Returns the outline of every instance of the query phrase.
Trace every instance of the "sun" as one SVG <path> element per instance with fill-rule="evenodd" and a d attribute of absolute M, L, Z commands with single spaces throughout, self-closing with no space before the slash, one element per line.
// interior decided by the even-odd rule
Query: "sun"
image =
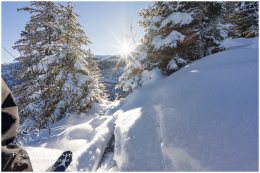
<path fill-rule="evenodd" d="M 135 59 L 134 56 L 137 52 L 136 50 L 136 46 L 137 46 L 133 40 L 129 38 L 124 35 L 123 39 L 121 40 L 116 37 L 115 37 L 117 41 L 117 46 L 111 46 L 117 49 L 116 55 L 119 55 L 118 64 L 122 61 L 127 62 L 134 61 L 135 63 Z"/>
<path fill-rule="evenodd" d="M 128 56 L 132 51 L 132 49 L 130 45 L 130 44 L 125 43 L 121 45 L 120 50 L 120 54 L 124 56 Z"/>
<path fill-rule="evenodd" d="M 137 64 L 141 69 L 141 65 L 135 58 L 135 54 L 142 53 L 138 51 L 136 51 L 137 46 L 135 42 L 133 40 L 125 38 L 124 36 L 123 40 L 120 40 L 116 38 L 117 42 L 118 42 L 118 46 L 111 46 L 118 50 L 116 54 L 116 55 L 120 55 L 118 61 L 117 65 L 115 66 L 119 65 L 119 63 L 123 61 L 124 62 L 128 63 L 133 62 Z"/>
<path fill-rule="evenodd" d="M 123 39 L 123 40 L 116 39 L 118 40 L 118 46 L 115 47 L 118 49 L 118 54 L 123 58 L 127 59 L 127 57 L 129 57 L 133 52 L 135 48 L 135 46 L 132 41 L 124 36 Z"/>

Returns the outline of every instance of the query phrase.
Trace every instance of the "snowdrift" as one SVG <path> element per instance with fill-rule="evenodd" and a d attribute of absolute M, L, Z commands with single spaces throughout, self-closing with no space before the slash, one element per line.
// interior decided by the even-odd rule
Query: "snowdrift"
<path fill-rule="evenodd" d="M 114 158 L 120 171 L 258 171 L 258 38 L 246 39 L 226 40 L 223 44 L 228 50 L 208 56 L 189 65 L 166 78 L 157 82 L 151 83 L 137 90 L 125 99 L 125 105 L 113 115 L 117 118 L 115 130 L 115 149 Z"/>

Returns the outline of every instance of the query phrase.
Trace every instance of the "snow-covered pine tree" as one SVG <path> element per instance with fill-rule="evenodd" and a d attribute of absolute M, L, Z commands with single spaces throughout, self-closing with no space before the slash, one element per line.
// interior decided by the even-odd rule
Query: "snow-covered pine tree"
<path fill-rule="evenodd" d="M 242 2 L 236 3 L 236 8 L 232 14 L 233 21 L 235 25 L 235 28 L 238 33 L 241 37 L 245 37 L 247 38 L 254 37 L 258 36 L 258 26 L 259 28 L 258 21 L 258 13 L 259 9 L 258 1 L 245 1 L 247 2 Z"/>
<path fill-rule="evenodd" d="M 61 32 L 61 36 L 59 40 L 60 51 L 56 57 L 57 64 L 59 64 L 59 73 L 55 79 L 58 81 L 62 81 L 62 87 L 61 91 L 62 95 L 54 113 L 56 117 L 60 118 L 66 114 L 64 113 L 77 112 L 83 112 L 90 108 L 93 102 L 98 102 L 101 98 L 105 98 L 106 96 L 104 92 L 105 87 L 101 80 L 101 74 L 99 68 L 94 60 L 94 56 L 92 52 L 86 47 L 91 43 L 83 30 L 81 26 L 77 21 L 78 14 L 73 11 L 73 6 L 69 3 L 65 6 L 60 5 L 61 12 L 58 18 L 58 23 L 60 27 Z"/>
<path fill-rule="evenodd" d="M 93 59 L 93 55 L 90 50 L 82 47 L 87 46 L 90 42 L 81 27 L 77 21 L 77 14 L 73 13 L 73 8 L 70 4 L 66 7 L 62 6 L 57 7 L 53 2 L 32 2 L 30 7 L 24 8 L 20 10 L 28 11 L 33 14 L 30 19 L 21 35 L 23 37 L 16 42 L 14 47 L 22 54 L 17 60 L 23 64 L 23 69 L 20 76 L 25 79 L 23 84 L 17 88 L 16 93 L 18 99 L 18 103 L 20 107 L 20 114 L 22 118 L 23 124 L 28 130 L 45 128 L 51 122 L 57 121 L 71 112 L 82 112 L 87 110 L 94 101 L 98 101 L 104 95 L 103 91 L 104 87 L 100 80 L 100 75 L 99 70 Z"/>
<path fill-rule="evenodd" d="M 57 6 L 52 2 L 36 1 L 38 2 L 31 2 L 30 6 L 28 7 L 18 9 L 18 11 L 24 11 L 28 12 L 32 15 L 26 25 L 24 30 L 21 34 L 21 38 L 16 42 L 13 48 L 19 50 L 20 56 L 16 59 L 22 65 L 21 69 L 17 75 L 23 82 L 21 85 L 17 86 L 15 93 L 18 102 L 21 120 L 22 123 L 26 119 L 32 121 L 27 125 L 31 124 L 34 127 L 37 123 L 38 128 L 42 128 L 50 118 L 52 118 L 50 113 L 53 108 L 54 103 L 57 102 L 57 89 L 54 79 L 53 81 L 54 74 L 53 70 L 50 69 L 47 64 L 40 63 L 44 58 L 53 56 L 58 51 L 57 42 L 57 36 L 55 26 L 56 16 L 58 12 Z"/>
<path fill-rule="evenodd" d="M 236 1 L 224 1 L 226 2 L 222 2 L 222 11 L 221 18 L 222 22 L 221 23 L 223 24 L 222 27 L 225 32 L 226 34 L 227 32 L 227 37 L 235 38 L 240 36 L 239 35 L 235 28 L 234 17 L 233 19 L 233 14 L 236 8 L 238 3 L 240 2 Z"/>
<path fill-rule="evenodd" d="M 146 41 L 144 43 L 149 45 L 150 48 L 147 54 L 148 58 L 153 62 L 159 62 L 159 68 L 169 74 L 185 64 L 185 60 L 190 61 L 200 58 L 208 54 L 217 52 L 221 50 L 220 43 L 219 41 L 223 39 L 220 16 L 222 7 L 221 3 L 213 2 L 155 2 L 152 8 L 144 10 L 141 14 L 142 18 L 146 19 L 142 21 L 146 21 L 147 15 L 145 14 L 153 14 L 153 18 L 161 20 L 156 20 L 156 24 L 150 21 L 148 25 L 146 22 L 140 22 L 142 26 L 146 29 L 146 31 L 149 36 L 144 37 Z M 174 63 L 175 62 L 176 67 L 169 69 L 172 65 L 169 65 L 169 62 Z M 157 26 L 153 27 L 151 32 L 150 26 Z"/>
<path fill-rule="evenodd" d="M 225 25 L 224 24 L 225 22 L 223 18 L 223 3 L 221 2 L 200 2 L 200 8 L 201 12 L 198 12 L 198 15 L 201 19 L 199 27 L 198 25 L 199 39 L 200 40 L 203 47 L 203 52 L 202 57 L 203 57 L 210 54 L 219 52 L 225 49 L 220 45 L 220 43 L 223 39 L 228 37 L 228 33 L 225 29 Z"/>
<path fill-rule="evenodd" d="M 131 55 L 126 61 L 127 61 L 126 66 L 123 73 L 120 77 L 117 85 L 116 88 L 121 88 L 126 92 L 130 93 L 131 92 L 138 87 L 142 85 L 142 73 L 146 70 L 151 70 L 158 65 L 158 63 L 154 64 L 155 63 L 151 62 L 151 57 L 149 60 L 147 53 L 152 51 L 151 41 L 158 31 L 159 24 L 161 20 L 161 18 L 158 14 L 158 12 L 156 8 L 156 4 L 154 4 L 140 11 L 139 15 L 144 17 L 139 22 L 139 24 L 145 28 L 146 28 L 145 33 L 145 34 L 142 39 L 142 43 L 135 48 Z M 161 3 L 163 2 L 159 2 L 157 3 Z"/>
<path fill-rule="evenodd" d="M 132 89 L 141 84 L 142 72 L 145 70 L 151 70 L 157 67 L 165 74 L 168 75 L 182 67 L 188 62 L 201 58 L 209 54 L 221 51 L 220 41 L 227 36 L 222 23 L 222 4 L 218 2 L 179 2 L 175 1 L 167 2 L 155 2 L 147 8 L 143 9 L 140 13 L 141 19 L 139 23 L 145 30 L 145 34 L 142 40 L 143 45 L 142 54 L 142 61 L 140 61 L 138 55 L 132 57 L 136 60 L 129 62 L 123 74 L 120 78 L 119 86 Z M 138 68 L 135 61 L 140 62 L 142 68 Z"/>
<path fill-rule="evenodd" d="M 146 56 L 147 48 L 144 44 L 137 46 L 135 49 L 128 58 L 125 59 L 126 63 L 123 74 L 119 77 L 118 84 L 116 85 L 116 89 L 118 88 L 122 88 L 126 95 L 127 94 L 128 94 L 141 85 L 142 73 L 145 69 L 149 69 L 148 65 L 150 64 L 147 60 Z"/>
<path fill-rule="evenodd" d="M 132 53 L 132 57 L 128 59 L 127 65 L 126 66 L 124 72 L 119 79 L 119 84 L 116 86 L 123 88 L 124 91 L 128 91 L 129 93 L 142 84 L 143 72 L 148 70 L 149 71 L 156 67 L 160 66 L 160 63 L 163 58 L 162 56 L 158 57 L 159 55 L 154 49 L 153 41 L 154 37 L 159 36 L 159 28 L 162 20 L 165 15 L 169 10 L 168 2 L 156 2 L 147 8 L 141 10 L 139 14 L 142 18 L 139 22 L 140 25 L 145 28 L 145 34 L 142 39 L 142 44 L 136 47 L 136 48 Z"/>

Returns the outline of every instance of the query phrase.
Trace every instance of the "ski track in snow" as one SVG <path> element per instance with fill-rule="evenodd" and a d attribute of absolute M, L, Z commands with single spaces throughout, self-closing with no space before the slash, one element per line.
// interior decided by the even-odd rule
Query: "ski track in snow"
<path fill-rule="evenodd" d="M 52 129 L 58 129 L 63 131 L 61 132 L 57 130 L 58 134 L 54 134 L 48 138 L 46 136 L 47 141 L 43 142 L 41 141 L 31 145 L 28 147 L 24 147 L 26 151 L 28 151 L 33 167 L 34 171 L 45 171 L 49 169 L 54 163 L 61 153 L 68 150 L 73 152 L 73 158 L 71 163 L 66 171 L 96 171 L 99 165 L 106 147 L 113 134 L 114 130 L 114 124 L 115 118 L 111 115 L 120 108 L 120 103 L 119 101 L 113 102 L 106 107 L 102 116 L 95 116 L 85 122 L 71 126 L 65 125 L 61 125 Z"/>

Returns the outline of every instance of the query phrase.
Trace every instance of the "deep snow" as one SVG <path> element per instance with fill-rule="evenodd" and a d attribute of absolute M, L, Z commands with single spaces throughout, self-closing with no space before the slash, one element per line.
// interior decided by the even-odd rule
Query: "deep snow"
<path fill-rule="evenodd" d="M 116 122 L 115 133 L 115 159 L 120 171 L 226 171 L 258 171 L 258 38 L 248 39 L 226 40 L 224 45 L 228 50 L 208 56 L 189 65 L 161 81 L 139 89 L 125 99 L 128 101 L 116 114 L 118 118 Z"/>
<path fill-rule="evenodd" d="M 72 115 L 54 124 L 52 128 L 63 127 L 47 138 L 47 131 L 41 135 L 47 139 L 29 143 L 25 148 L 31 158 L 34 171 L 45 171 L 50 167 L 63 151 L 70 149 L 73 153 L 73 160 L 67 171 L 124 171 L 258 171 L 258 38 L 248 39 L 225 40 L 223 44 L 228 50 L 211 55 L 190 64 L 168 77 L 155 80 L 153 77 L 156 70 L 147 79 L 144 86 L 136 90 L 126 98 L 115 102 L 109 102 L 105 101 L 95 106 L 85 115 Z M 115 138 L 115 144 L 114 153 L 110 153 L 108 158 L 98 170 L 103 151 L 114 132 Z"/>
<path fill-rule="evenodd" d="M 72 162 L 66 171 L 95 171 L 98 167 L 104 151 L 113 133 L 114 129 L 114 116 L 108 116 L 119 108 L 119 101 L 111 103 L 103 100 L 103 103 L 95 104 L 92 108 L 87 114 L 77 115 L 73 114 L 52 125 L 51 127 L 52 131 L 50 137 L 47 130 L 42 131 L 41 133 L 33 137 L 38 138 L 31 141 L 25 141 L 22 145 L 26 145 L 25 149 L 28 153 L 31 160 L 34 171 L 48 171 L 49 169 L 63 152 L 69 150 L 73 152 L 73 158 Z"/>

